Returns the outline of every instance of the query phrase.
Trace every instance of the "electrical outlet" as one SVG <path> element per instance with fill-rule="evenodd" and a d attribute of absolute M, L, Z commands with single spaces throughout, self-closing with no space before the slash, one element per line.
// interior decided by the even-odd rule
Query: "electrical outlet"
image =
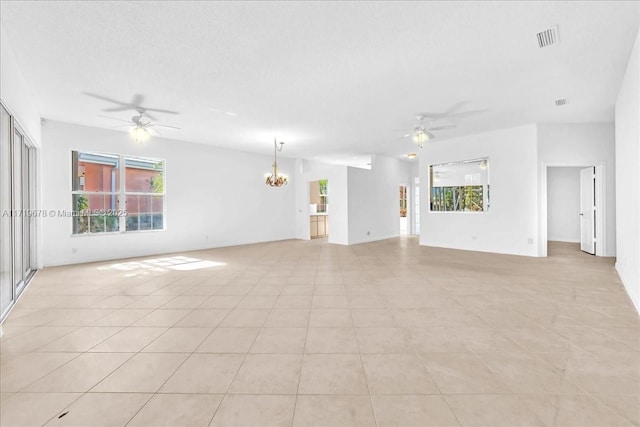
<path fill-rule="evenodd" d="M 77 248 L 71 248 L 71 252 L 72 254 L 76 254 L 77 252 Z"/>
<path fill-rule="evenodd" d="M 471 238 L 474 242 L 475 241 L 477 240 L 477 236 L 476 235 L 472 235 Z"/>
<path fill-rule="evenodd" d="M 533 243 L 534 245 L 534 239 L 532 238 L 528 238 L 528 244 L 532 245 Z"/>
<path fill-rule="evenodd" d="M 371 232 L 370 234 L 370 231 L 367 231 L 367 236 L 370 236 Z"/>

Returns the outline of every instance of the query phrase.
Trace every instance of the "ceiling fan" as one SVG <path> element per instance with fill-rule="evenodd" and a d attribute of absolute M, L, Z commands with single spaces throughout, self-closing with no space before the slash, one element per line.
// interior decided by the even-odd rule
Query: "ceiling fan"
<path fill-rule="evenodd" d="M 427 119 L 427 116 L 421 114 L 416 116 L 418 122 L 411 132 L 406 134 L 401 137 L 406 138 L 411 137 L 413 141 L 417 144 L 419 148 L 423 148 L 425 142 L 435 138 L 432 132 L 442 130 L 454 128 L 457 126 L 453 124 L 438 126 L 428 127 L 425 123 L 425 119 Z"/>
<path fill-rule="evenodd" d="M 419 113 L 416 117 L 418 122 L 411 132 L 402 136 L 404 138 L 412 137 L 413 141 L 422 149 L 426 142 L 436 137 L 430 132 L 449 129 L 458 127 L 454 124 L 427 127 L 424 121 L 438 121 L 448 119 L 460 119 L 484 113 L 488 110 L 484 109 L 460 111 L 468 104 L 468 101 L 462 101 L 453 105 L 445 111 L 441 112 L 427 112 Z"/>
<path fill-rule="evenodd" d="M 140 143 L 148 140 L 152 134 L 156 134 L 161 135 L 157 128 L 177 129 L 181 129 L 178 127 L 153 123 L 152 123 L 150 117 L 145 108 L 137 107 L 136 110 L 138 114 L 133 116 L 130 120 L 125 120 L 117 118 L 99 115 L 98 117 L 100 117 L 127 123 L 128 124 L 113 126 L 116 127 L 130 127 L 130 133 L 136 141 Z"/>
<path fill-rule="evenodd" d="M 84 92 L 85 95 L 104 101 L 112 103 L 117 105 L 101 110 L 107 112 L 116 112 L 143 109 L 147 117 L 152 120 L 157 120 L 151 113 L 179 114 L 178 112 L 164 109 L 145 107 L 143 105 L 145 97 L 141 94 L 135 94 L 130 102 L 124 102 L 100 95 L 88 92 Z"/>

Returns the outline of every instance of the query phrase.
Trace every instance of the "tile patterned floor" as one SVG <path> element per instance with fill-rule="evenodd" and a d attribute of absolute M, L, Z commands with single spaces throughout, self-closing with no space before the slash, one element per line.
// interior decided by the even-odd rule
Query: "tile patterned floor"
<path fill-rule="evenodd" d="M 618 279 L 611 260 L 587 256 L 570 244 L 551 244 L 548 258 L 540 259 L 419 247 L 415 238 L 402 238 L 348 247 L 329 245 L 324 241 L 288 241 L 41 270 L 4 324 L 4 335 L 0 342 L 0 425 L 5 426 L 281 426 L 640 426 L 640 321 Z"/>

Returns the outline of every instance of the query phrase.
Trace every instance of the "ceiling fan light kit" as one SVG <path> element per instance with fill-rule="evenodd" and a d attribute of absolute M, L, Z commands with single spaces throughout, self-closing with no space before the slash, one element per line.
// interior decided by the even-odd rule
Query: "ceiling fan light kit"
<path fill-rule="evenodd" d="M 426 142 L 434 138 L 434 135 L 429 132 L 425 129 L 421 127 L 419 127 L 414 130 L 414 132 L 412 136 L 413 141 L 417 144 L 419 148 L 423 148 L 425 142 Z"/>
<path fill-rule="evenodd" d="M 136 126 L 131 129 L 130 133 L 133 138 L 136 142 L 141 143 L 146 142 L 150 137 L 151 136 L 149 132 L 146 127 L 140 126 Z"/>

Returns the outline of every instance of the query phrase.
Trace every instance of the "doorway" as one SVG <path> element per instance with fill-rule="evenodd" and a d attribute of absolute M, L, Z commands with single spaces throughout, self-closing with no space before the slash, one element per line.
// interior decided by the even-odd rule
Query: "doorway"
<path fill-rule="evenodd" d="M 327 238 L 329 233 L 329 221 L 328 212 L 329 208 L 328 189 L 328 179 L 323 179 L 315 181 L 309 182 L 309 203 L 310 225 L 310 239 Z"/>
<path fill-rule="evenodd" d="M 555 166 L 548 165 L 544 169 L 543 177 L 545 181 L 543 202 L 546 215 L 543 214 L 544 246 L 543 256 L 547 256 L 547 245 L 551 242 L 562 242 L 571 244 L 588 254 L 604 256 L 604 207 L 603 186 L 601 178 L 604 174 L 604 166 L 579 165 Z"/>
<path fill-rule="evenodd" d="M 407 184 L 401 184 L 399 188 L 399 197 L 400 207 L 399 211 L 400 223 L 400 235 L 405 235 L 409 234 L 408 213 L 408 201 Z"/>

